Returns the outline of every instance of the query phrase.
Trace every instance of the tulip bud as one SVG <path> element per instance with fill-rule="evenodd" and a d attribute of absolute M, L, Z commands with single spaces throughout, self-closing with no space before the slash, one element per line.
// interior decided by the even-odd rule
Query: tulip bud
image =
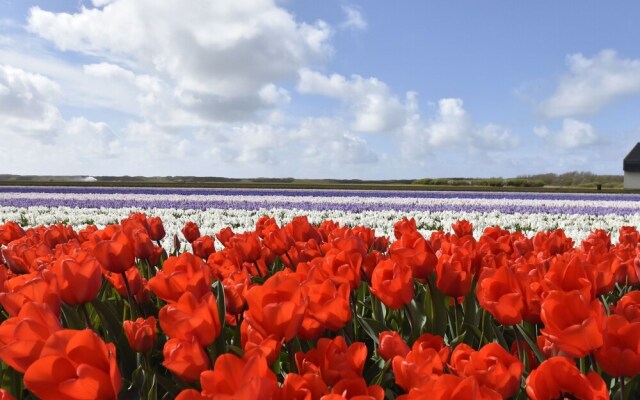
<path fill-rule="evenodd" d="M 386 361 L 388 361 L 396 356 L 405 357 L 410 350 L 409 346 L 405 343 L 401 336 L 397 332 L 393 331 L 384 331 L 379 334 L 379 341 L 378 354 Z"/>
<path fill-rule="evenodd" d="M 156 333 L 156 321 L 155 317 L 151 316 L 146 319 L 140 318 L 134 321 L 123 321 L 123 328 L 132 349 L 137 352 L 142 353 L 150 351 L 155 345 L 157 336 Z"/>

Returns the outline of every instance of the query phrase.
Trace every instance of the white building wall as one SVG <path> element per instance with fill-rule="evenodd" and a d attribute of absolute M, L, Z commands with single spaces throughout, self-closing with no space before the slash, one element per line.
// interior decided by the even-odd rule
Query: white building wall
<path fill-rule="evenodd" d="M 640 189 L 640 172 L 624 172 L 624 188 L 627 189 Z"/>

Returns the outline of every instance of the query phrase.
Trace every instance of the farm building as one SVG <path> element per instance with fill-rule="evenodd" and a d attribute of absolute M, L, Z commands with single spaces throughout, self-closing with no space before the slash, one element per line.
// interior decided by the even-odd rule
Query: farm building
<path fill-rule="evenodd" d="M 640 189 L 640 142 L 638 142 L 625 158 L 623 162 L 624 178 L 624 189 Z"/>

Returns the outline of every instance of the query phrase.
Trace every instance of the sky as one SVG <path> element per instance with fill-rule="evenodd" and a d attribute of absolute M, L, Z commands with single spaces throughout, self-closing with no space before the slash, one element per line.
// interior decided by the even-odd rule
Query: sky
<path fill-rule="evenodd" d="M 367 179 L 410 179 L 426 177 L 504 177 L 553 172 L 586 171 L 602 174 L 622 174 L 622 160 L 640 138 L 640 2 L 580 0 L 523 2 L 488 0 L 433 1 L 171 0 L 0 0 L 0 174 L 270 177 Z"/>

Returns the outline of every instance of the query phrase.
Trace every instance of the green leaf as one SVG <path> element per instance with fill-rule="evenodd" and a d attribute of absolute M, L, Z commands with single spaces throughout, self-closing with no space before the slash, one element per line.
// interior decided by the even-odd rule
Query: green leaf
<path fill-rule="evenodd" d="M 448 297 L 438 290 L 435 283 L 435 273 L 432 273 L 428 280 L 429 287 L 428 288 L 431 299 L 433 312 L 433 332 L 431 333 L 444 337 L 446 333 L 448 324 L 449 306 L 447 302 Z"/>
<path fill-rule="evenodd" d="M 105 338 L 110 337 L 111 341 L 115 343 L 118 350 L 118 357 L 120 361 L 120 369 L 123 376 L 131 376 L 137 365 L 135 354 L 129 344 L 123 329 L 122 322 L 117 315 L 113 303 L 109 302 L 103 302 L 96 298 L 91 303 L 97 313 L 100 317 L 101 325 L 105 333 Z"/>
<path fill-rule="evenodd" d="M 86 325 L 83 319 L 81 318 L 76 309 L 63 303 L 62 304 L 62 316 L 65 322 L 65 327 L 70 329 L 81 330 L 86 329 Z"/>
<path fill-rule="evenodd" d="M 476 294 L 475 290 L 477 283 L 476 277 L 474 277 L 472 283 L 471 291 L 467 294 L 464 300 L 463 305 L 463 311 L 464 315 L 463 317 L 462 324 L 467 323 L 474 326 L 478 324 L 477 315 L 478 304 L 476 300 Z"/>
<path fill-rule="evenodd" d="M 536 356 L 536 357 L 540 363 L 547 359 L 546 358 L 542 353 L 535 342 L 534 342 L 519 324 L 518 325 L 514 325 L 515 328 L 520 334 L 532 350 Z"/>
<path fill-rule="evenodd" d="M 483 335 L 482 332 L 477 326 L 469 324 L 465 322 L 463 325 L 463 327 L 469 330 L 477 338 L 480 345 L 480 346 L 484 346 L 485 344 L 489 343 L 487 336 L 488 335 Z"/>
<path fill-rule="evenodd" d="M 377 321 L 370 319 L 364 318 L 357 315 L 356 317 L 362 327 L 367 335 L 373 340 L 377 347 L 379 345 L 379 341 L 378 336 L 381 331 L 386 330 L 385 326 Z M 371 326 L 376 326 L 377 324 L 377 329 Z M 380 328 L 381 327 L 384 329 L 380 330 Z"/>

